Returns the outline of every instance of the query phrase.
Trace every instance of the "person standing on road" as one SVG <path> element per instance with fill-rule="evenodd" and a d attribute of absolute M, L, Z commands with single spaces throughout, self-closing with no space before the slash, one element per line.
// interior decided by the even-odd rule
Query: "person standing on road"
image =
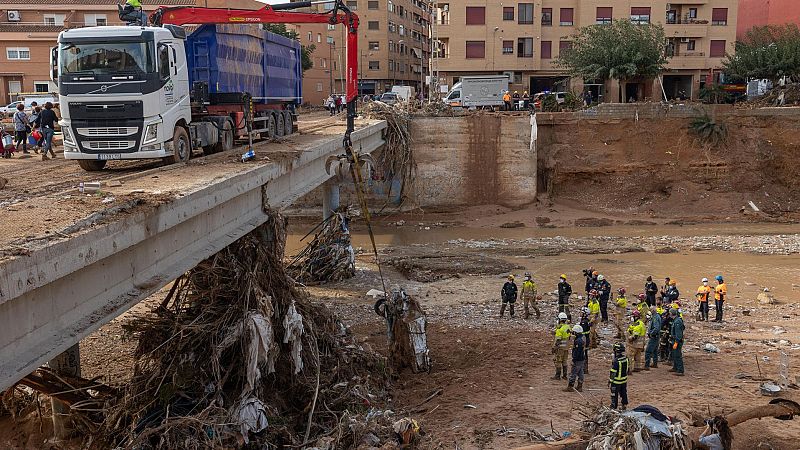
<path fill-rule="evenodd" d="M 509 92 L 510 91 L 505 91 L 503 98 L 504 104 L 504 108 L 507 112 L 511 110 L 511 96 Z"/>
<path fill-rule="evenodd" d="M 723 307 L 725 299 L 727 295 L 727 288 L 722 276 L 717 274 L 716 279 L 718 285 L 714 288 L 715 298 L 716 314 L 714 322 L 722 322 L 723 318 Z"/>
<path fill-rule="evenodd" d="M 569 352 L 568 346 L 570 338 L 570 328 L 567 322 L 567 315 L 562 312 L 558 314 L 558 322 L 555 331 L 555 337 L 552 352 L 554 356 L 554 363 L 556 370 L 553 380 L 563 379 L 567 379 L 568 375 L 567 370 L 567 360 Z"/>
<path fill-rule="evenodd" d="M 512 102 L 513 110 L 515 110 L 515 111 L 519 109 L 519 104 L 520 96 L 518 92 L 516 90 L 512 96 Z"/>
<path fill-rule="evenodd" d="M 662 317 L 657 311 L 655 306 L 651 306 L 651 315 L 647 330 L 647 344 L 645 352 L 645 361 L 644 370 L 649 370 L 652 365 L 653 369 L 658 367 L 659 354 L 658 353 L 661 334 L 662 322 Z"/>
<path fill-rule="evenodd" d="M 645 286 L 646 304 L 650 307 L 654 306 L 656 302 L 656 295 L 658 292 L 658 288 L 655 282 L 653 282 L 652 276 L 648 276 Z"/>
<path fill-rule="evenodd" d="M 611 409 L 617 409 L 619 399 L 621 399 L 621 406 L 620 410 L 624 411 L 628 405 L 627 384 L 629 368 L 629 360 L 625 353 L 625 345 L 619 342 L 614 344 L 613 349 L 614 356 L 613 356 L 608 385 L 611 390 Z"/>
<path fill-rule="evenodd" d="M 54 152 L 52 143 L 55 129 L 55 124 L 58 120 L 54 111 L 52 110 L 54 105 L 50 102 L 45 102 L 45 110 L 42 110 L 38 120 L 40 125 L 39 129 L 42 135 L 42 160 L 48 160 L 47 154 L 50 153 L 50 158 L 55 159 L 56 157 Z"/>
<path fill-rule="evenodd" d="M 523 319 L 528 319 L 530 315 L 529 307 L 534 310 L 537 319 L 540 319 L 540 310 L 538 306 L 537 293 L 537 289 L 536 285 L 533 281 L 529 272 L 525 272 L 524 280 L 522 284 L 521 297 L 523 301 L 524 311 Z"/>
<path fill-rule="evenodd" d="M 643 354 L 645 346 L 645 338 L 646 330 L 645 325 L 641 319 L 641 316 L 638 310 L 632 312 L 631 323 L 627 330 L 627 338 L 633 361 L 633 372 L 639 372 L 642 365 Z"/>
<path fill-rule="evenodd" d="M 502 303 L 500 313 L 500 318 L 502 318 L 507 305 L 509 306 L 510 316 L 512 319 L 514 316 L 514 305 L 517 299 L 518 289 L 517 291 L 517 286 L 514 281 L 514 275 L 509 275 L 507 280 L 504 284 L 501 291 L 501 297 Z"/>
<path fill-rule="evenodd" d="M 24 110 L 24 105 L 20 102 L 17 106 L 17 111 L 13 116 L 13 121 L 15 133 L 15 140 L 16 138 L 15 147 L 18 152 L 21 144 L 23 153 L 23 155 L 29 155 L 29 152 L 27 148 L 27 136 L 31 129 L 29 120 Z"/>
<path fill-rule="evenodd" d="M 530 106 L 530 97 L 528 93 L 528 91 L 524 91 L 522 96 L 523 106 L 526 111 L 529 110 Z"/>
<path fill-rule="evenodd" d="M 625 324 L 625 318 L 627 310 L 627 301 L 625 288 L 618 288 L 618 295 L 614 305 L 614 324 L 617 330 L 615 338 L 620 339 L 623 337 L 623 332 Z"/>
<path fill-rule="evenodd" d="M 597 348 L 599 341 L 597 331 L 597 327 L 600 321 L 601 312 L 600 311 L 599 295 L 598 290 L 592 289 L 589 294 L 589 301 L 586 308 L 589 310 L 590 331 L 589 348 Z"/>
<path fill-rule="evenodd" d="M 569 321 L 571 321 L 571 315 L 569 307 L 569 299 L 572 294 L 572 287 L 567 281 L 565 274 L 561 274 L 560 279 L 558 285 L 558 313 L 565 313 Z"/>
<path fill-rule="evenodd" d="M 701 286 L 698 287 L 696 295 L 699 303 L 699 321 L 708 321 L 709 313 L 709 299 L 712 288 L 708 284 L 708 278 L 702 278 L 701 282 Z"/>
<path fill-rule="evenodd" d="M 595 285 L 595 289 L 599 292 L 600 308 L 601 312 L 602 322 L 608 322 L 608 303 L 611 291 L 611 286 L 609 282 L 605 279 L 604 275 L 600 274 L 597 277 L 597 281 Z"/>
<path fill-rule="evenodd" d="M 683 376 L 684 374 L 684 366 L 682 353 L 682 349 L 684 341 L 684 332 L 685 328 L 683 320 L 679 315 L 677 309 L 671 307 L 669 314 L 672 321 L 670 332 L 670 339 L 672 343 L 672 353 L 673 367 L 669 370 L 676 373 L 676 375 Z"/>
<path fill-rule="evenodd" d="M 589 374 L 589 365 L 588 358 L 589 350 L 592 344 L 592 331 L 593 325 L 590 318 L 589 307 L 583 307 L 581 310 L 582 312 L 579 324 L 582 329 L 582 334 L 584 341 L 584 352 L 585 356 L 584 361 L 584 373 Z"/>
<path fill-rule="evenodd" d="M 337 114 L 341 112 L 343 104 L 343 100 L 341 95 L 337 95 L 336 97 L 335 95 L 335 104 L 336 112 Z"/>
<path fill-rule="evenodd" d="M 572 365 L 568 381 L 568 386 L 563 390 L 567 392 L 572 392 L 573 388 L 582 393 L 584 378 L 586 358 L 586 344 L 584 338 L 584 329 L 579 325 L 575 325 L 572 329 L 574 339 L 571 353 Z M 577 380 L 577 385 L 575 384 Z"/>

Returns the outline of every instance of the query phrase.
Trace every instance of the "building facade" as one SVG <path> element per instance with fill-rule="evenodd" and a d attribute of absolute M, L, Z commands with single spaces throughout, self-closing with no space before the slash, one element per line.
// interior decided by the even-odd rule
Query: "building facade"
<path fill-rule="evenodd" d="M 792 23 L 800 25 L 800 3 L 796 0 L 739 0 L 739 11 L 737 25 L 737 40 L 741 40 L 745 35 L 748 30 L 755 26 L 776 25 L 780 25 Z"/>
<path fill-rule="evenodd" d="M 696 98 L 700 89 L 720 67 L 725 54 L 734 52 L 738 6 L 738 0 L 689 0 L 665 1 L 643 0 L 533 0 L 528 2 L 483 0 L 439 0 L 434 6 L 433 36 L 435 49 L 433 63 L 440 85 L 451 87 L 461 76 L 481 74 L 509 74 L 512 91 L 536 93 L 543 91 L 589 91 L 598 101 L 642 100 L 648 98 Z M 643 23 L 658 23 L 664 26 L 670 58 L 663 79 L 663 92 L 659 82 L 633 82 L 621 87 L 614 81 L 577 80 L 569 78 L 564 70 L 555 63 L 559 54 L 571 47 L 571 37 L 580 27 L 611 22 L 617 18 Z"/>
<path fill-rule="evenodd" d="M 418 0 L 347 0 L 346 5 L 359 15 L 359 94 L 378 94 L 390 90 L 393 85 L 404 85 L 413 86 L 417 92 L 426 87 L 426 77 L 429 73 L 430 49 L 430 23 L 432 11 L 428 1 Z M 346 37 L 344 27 L 313 24 L 292 26 L 298 32 L 302 45 L 314 44 L 316 48 L 312 56 L 314 67 L 304 73 L 304 101 L 318 105 L 331 93 L 344 93 L 345 50 Z M 313 7 L 320 11 L 332 5 L 324 4 Z"/>
<path fill-rule="evenodd" d="M 64 29 L 78 27 L 122 24 L 118 17 L 117 3 L 125 3 L 121 0 L 60 0 L 56 2 L 45 0 L 3 0 L 0 4 L 0 103 L 7 104 L 14 100 L 17 93 L 42 92 L 55 92 L 57 87 L 50 80 L 50 49 L 56 45 L 58 33 Z M 253 9 L 263 7 L 263 3 L 252 0 L 142 0 L 144 12 L 149 12 L 159 5 L 171 6 L 188 5 Z"/>

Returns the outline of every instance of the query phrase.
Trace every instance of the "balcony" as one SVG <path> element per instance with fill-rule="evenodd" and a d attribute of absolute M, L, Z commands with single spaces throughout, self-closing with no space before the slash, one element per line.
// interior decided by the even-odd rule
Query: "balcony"
<path fill-rule="evenodd" d="M 683 37 L 700 38 L 707 37 L 709 24 L 703 24 L 696 23 L 692 24 L 664 24 L 665 38 Z"/>

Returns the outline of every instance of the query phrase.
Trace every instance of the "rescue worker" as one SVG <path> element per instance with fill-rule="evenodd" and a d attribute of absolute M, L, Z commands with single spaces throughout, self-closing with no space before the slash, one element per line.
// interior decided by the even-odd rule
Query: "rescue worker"
<path fill-rule="evenodd" d="M 530 273 L 526 271 L 521 291 L 521 297 L 523 301 L 524 311 L 524 319 L 528 319 L 530 315 L 529 307 L 534 310 L 537 319 L 540 319 L 540 310 L 538 306 L 537 289 L 535 282 L 533 282 Z"/>
<path fill-rule="evenodd" d="M 502 301 L 500 313 L 500 317 L 502 318 L 507 305 L 508 303 L 511 318 L 515 317 L 514 316 L 514 305 L 517 299 L 517 286 L 514 281 L 514 275 L 508 275 L 508 281 L 504 283 L 501 292 L 501 297 Z"/>
<path fill-rule="evenodd" d="M 507 112 L 511 110 L 511 96 L 509 92 L 510 91 L 505 91 L 503 98 L 504 104 L 504 108 Z"/>
<path fill-rule="evenodd" d="M 709 283 L 708 278 L 702 278 L 701 282 L 701 286 L 698 287 L 696 295 L 699 303 L 699 321 L 708 321 L 709 311 L 709 299 L 712 288 L 707 284 Z"/>
<path fill-rule="evenodd" d="M 574 387 L 578 392 L 582 392 L 583 388 L 585 364 L 586 360 L 585 361 L 586 353 L 585 355 L 586 344 L 584 338 L 584 329 L 579 325 L 575 325 L 572 329 L 574 339 L 571 353 L 572 365 L 568 381 L 568 386 L 563 390 L 567 392 L 572 392 Z"/>
<path fill-rule="evenodd" d="M 619 342 L 614 344 L 613 349 L 614 354 L 610 371 L 609 382 L 608 384 L 611 390 L 611 409 L 618 409 L 618 401 L 620 398 L 622 403 L 620 410 L 625 410 L 628 404 L 627 387 L 627 383 L 629 367 L 629 360 L 625 354 L 625 345 Z"/>
<path fill-rule="evenodd" d="M 554 356 L 554 363 L 556 370 L 555 374 L 553 378 L 555 380 L 568 378 L 567 367 L 567 360 L 569 352 L 570 328 L 567 322 L 567 315 L 562 312 L 558 314 L 558 322 L 555 331 L 555 337 L 552 349 L 552 353 Z"/>
<path fill-rule="evenodd" d="M 130 24 L 138 24 L 142 26 L 147 26 L 147 14 L 142 9 L 142 5 L 140 0 L 126 0 L 125 5 L 120 12 L 120 19 Z"/>
<path fill-rule="evenodd" d="M 669 304 L 674 302 L 678 300 L 680 295 L 678 289 L 676 285 L 676 280 L 670 279 L 667 286 L 665 294 L 666 301 L 663 303 Z"/>
<path fill-rule="evenodd" d="M 656 295 L 658 292 L 658 288 L 655 282 L 653 282 L 652 276 L 648 276 L 647 281 L 644 288 L 645 288 L 646 302 L 649 308 L 650 307 L 654 306 L 656 302 Z"/>
<path fill-rule="evenodd" d="M 684 366 L 683 362 L 682 349 L 684 341 L 684 332 L 685 328 L 683 320 L 678 314 L 678 310 L 673 308 L 668 312 L 672 321 L 670 332 L 670 339 L 672 343 L 672 351 L 673 367 L 669 370 L 679 376 L 684 376 Z"/>
<path fill-rule="evenodd" d="M 630 354 L 633 360 L 633 372 L 639 372 L 642 365 L 643 354 L 645 346 L 645 339 L 646 329 L 638 309 L 631 314 L 631 323 L 627 330 L 627 339 L 629 344 Z"/>
<path fill-rule="evenodd" d="M 627 304 L 626 292 L 625 288 L 618 288 L 618 296 L 615 302 L 614 307 L 614 324 L 617 329 L 617 333 L 615 337 L 618 339 L 622 338 L 623 334 L 624 324 L 626 314 Z M 601 305 L 602 308 L 602 302 Z"/>
<path fill-rule="evenodd" d="M 522 99 L 524 108 L 526 111 L 529 110 L 530 106 L 530 97 L 527 90 L 523 92 Z"/>
<path fill-rule="evenodd" d="M 595 289 L 599 292 L 600 307 L 601 311 L 602 322 L 608 322 L 608 303 L 611 292 L 611 286 L 609 282 L 605 279 L 604 275 L 600 274 L 597 277 L 597 281 Z"/>
<path fill-rule="evenodd" d="M 670 277 L 665 277 L 665 282 L 660 291 L 660 295 L 662 302 L 662 304 L 669 304 L 669 302 L 667 298 L 667 291 L 669 287 L 670 279 Z"/>
<path fill-rule="evenodd" d="M 596 276 L 597 278 L 597 272 L 590 267 L 588 270 L 584 270 L 584 275 L 586 279 L 585 284 L 585 291 L 588 299 L 590 292 L 595 288 L 595 284 L 597 281 Z"/>
<path fill-rule="evenodd" d="M 519 104 L 520 96 L 518 92 L 516 90 L 512 96 L 513 110 L 519 110 Z"/>
<path fill-rule="evenodd" d="M 659 347 L 660 360 L 669 362 L 670 366 L 672 359 L 672 350 L 671 348 L 672 344 L 670 340 L 670 336 L 672 321 L 668 309 L 662 308 L 665 311 L 662 314 L 662 324 L 661 337 Z"/>
<path fill-rule="evenodd" d="M 715 278 L 718 284 L 714 289 L 716 311 L 715 322 L 722 322 L 723 318 L 723 307 L 725 299 L 727 295 L 727 288 L 722 276 L 718 274 Z"/>
<path fill-rule="evenodd" d="M 634 300 L 633 302 L 636 308 L 639 311 L 641 319 L 646 320 L 649 311 L 649 307 L 646 301 L 646 297 L 644 293 L 640 293 Z"/>
<path fill-rule="evenodd" d="M 597 345 L 593 341 L 592 336 L 592 331 L 593 325 L 590 318 L 590 312 L 588 307 L 583 307 L 581 310 L 582 312 L 579 324 L 582 329 L 582 335 L 584 339 L 584 352 L 585 354 L 584 373 L 588 375 L 589 371 L 588 354 L 592 344 Z"/>
<path fill-rule="evenodd" d="M 599 341 L 597 333 L 597 326 L 600 320 L 600 311 L 599 294 L 596 289 L 592 289 L 589 294 L 589 301 L 586 308 L 588 309 L 590 326 L 590 336 L 589 343 L 590 348 L 597 348 Z"/>
<path fill-rule="evenodd" d="M 651 309 L 651 315 L 647 330 L 647 346 L 645 352 L 645 361 L 644 370 L 649 370 L 652 365 L 653 369 L 658 367 L 658 361 L 659 357 L 658 353 L 662 323 L 662 316 L 657 311 L 656 307 L 654 305 Z"/>
<path fill-rule="evenodd" d="M 565 274 L 561 274 L 560 279 L 558 285 L 558 313 L 565 313 L 569 321 L 571 321 L 571 316 L 569 306 L 569 298 L 572 294 L 572 287 L 567 281 Z"/>

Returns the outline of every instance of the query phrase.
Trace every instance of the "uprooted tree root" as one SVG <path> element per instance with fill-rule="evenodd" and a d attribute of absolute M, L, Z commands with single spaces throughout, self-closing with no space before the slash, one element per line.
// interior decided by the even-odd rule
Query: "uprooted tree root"
<path fill-rule="evenodd" d="M 126 327 L 138 340 L 134 374 L 121 399 L 108 407 L 108 415 L 92 443 L 95 448 L 121 447 L 142 449 L 207 448 L 272 448 L 323 443 L 330 448 L 350 448 L 359 445 L 365 433 L 391 434 L 391 420 L 372 409 L 386 396 L 387 380 L 385 360 L 356 346 L 341 323 L 324 307 L 311 304 L 306 294 L 295 287 L 282 264 L 285 236 L 285 221 L 275 212 L 269 222 L 200 264 L 176 282 L 166 299 L 151 313 L 135 318 Z"/>
<path fill-rule="evenodd" d="M 351 238 L 349 230 L 349 218 L 346 211 L 336 211 L 331 217 L 323 222 L 319 230 L 311 241 L 288 265 L 287 270 L 294 279 L 306 285 L 339 281 L 353 277 L 355 273 L 355 257 L 351 242 Z"/>
<path fill-rule="evenodd" d="M 388 123 L 385 138 L 385 145 L 378 159 L 378 163 L 386 180 L 398 180 L 400 184 L 399 198 L 403 201 L 406 197 L 406 190 L 412 186 L 416 176 L 417 166 L 412 148 L 412 138 L 410 132 L 411 115 L 402 109 L 402 105 L 388 105 L 378 101 L 369 103 L 365 108 L 364 115 L 369 118 L 384 120 Z M 388 189 L 387 196 L 391 196 L 392 192 Z"/>

